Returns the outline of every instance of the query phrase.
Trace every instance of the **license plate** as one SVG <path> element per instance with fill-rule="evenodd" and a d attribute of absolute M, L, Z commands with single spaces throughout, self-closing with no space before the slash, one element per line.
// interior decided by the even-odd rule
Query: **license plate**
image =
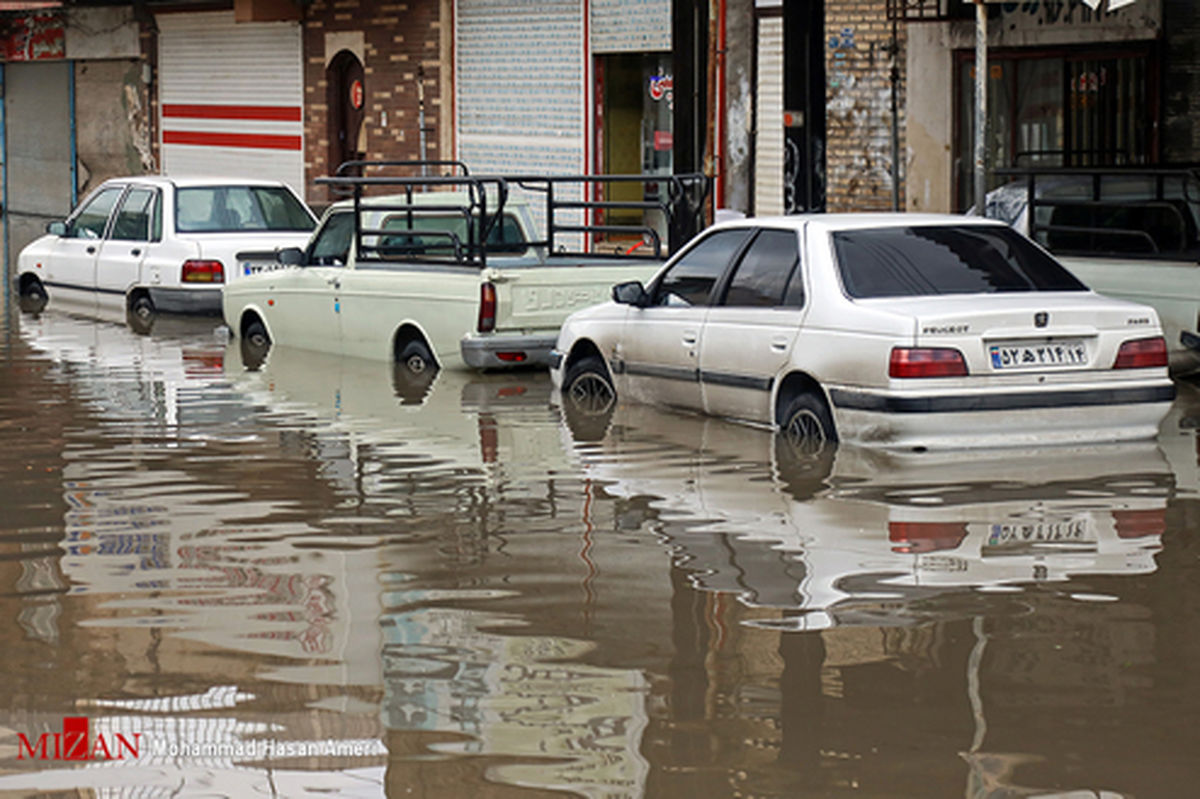
<path fill-rule="evenodd" d="M 1089 520 L 1081 518 L 1056 522 L 1041 522 L 998 524 L 992 525 L 984 548 L 988 550 L 1020 551 L 1028 548 L 1051 547 L 1077 547 L 1093 545 L 1096 539 Z"/>
<path fill-rule="evenodd" d="M 1088 363 L 1087 349 L 1083 340 L 1059 340 L 1050 342 L 994 344 L 989 346 L 989 356 L 994 369 L 1001 370 L 1034 369 L 1052 367 L 1082 366 Z"/>

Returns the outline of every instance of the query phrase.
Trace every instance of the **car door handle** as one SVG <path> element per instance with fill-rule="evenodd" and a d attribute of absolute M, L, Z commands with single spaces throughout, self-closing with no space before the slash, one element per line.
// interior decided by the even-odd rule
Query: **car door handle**
<path fill-rule="evenodd" d="M 684 331 L 682 338 L 682 342 L 686 345 L 693 345 L 697 342 L 698 336 L 697 332 L 693 331 Z"/>
<path fill-rule="evenodd" d="M 137 248 L 135 248 L 131 250 L 131 255 L 135 257 L 139 256 L 141 254 L 141 250 Z"/>
<path fill-rule="evenodd" d="M 340 289 L 340 279 L 336 277 L 328 278 L 326 283 L 336 289 Z"/>
<path fill-rule="evenodd" d="M 770 345 L 773 350 L 781 352 L 786 351 L 788 344 L 788 339 L 784 338 L 776 338 L 771 341 Z"/>
<path fill-rule="evenodd" d="M 96 250 L 95 246 L 88 246 L 86 249 L 86 253 L 89 254 L 93 254 L 97 251 Z"/>

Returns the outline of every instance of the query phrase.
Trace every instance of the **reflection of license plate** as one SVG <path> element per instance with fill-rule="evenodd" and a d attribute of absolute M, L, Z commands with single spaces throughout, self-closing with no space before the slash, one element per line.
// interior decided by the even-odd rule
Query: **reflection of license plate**
<path fill-rule="evenodd" d="M 1092 544 L 1095 539 L 1089 519 L 1074 519 L 1057 522 L 1050 522 L 995 524 L 991 526 L 985 548 L 994 548 L 1008 550 L 1042 546 L 1052 547 L 1059 546 L 1079 546 Z"/>
<path fill-rule="evenodd" d="M 998 344 L 990 345 L 989 354 L 993 368 L 999 370 L 1086 365 L 1088 361 L 1086 345 L 1080 340 L 1059 340 L 1050 342 Z"/>

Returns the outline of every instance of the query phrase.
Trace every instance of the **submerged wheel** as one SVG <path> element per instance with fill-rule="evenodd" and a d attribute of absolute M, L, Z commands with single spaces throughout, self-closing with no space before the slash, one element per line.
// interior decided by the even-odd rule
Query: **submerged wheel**
<path fill-rule="evenodd" d="M 25 282 L 20 289 L 19 296 L 27 299 L 31 301 L 43 301 L 47 299 L 47 293 L 42 283 L 38 279 L 34 278 Z"/>
<path fill-rule="evenodd" d="M 271 343 L 270 338 L 262 322 L 258 320 L 254 320 L 246 328 L 243 334 L 244 339 L 248 345 L 258 348 L 267 348 Z"/>
<path fill-rule="evenodd" d="M 413 340 L 404 345 L 400 350 L 397 356 L 397 362 L 406 368 L 413 375 L 419 375 L 437 369 L 437 364 L 431 351 L 423 340 Z"/>
<path fill-rule="evenodd" d="M 590 355 L 579 360 L 568 367 L 564 376 L 562 391 L 565 420 L 576 442 L 594 442 L 603 439 L 607 433 L 616 405 L 616 393 L 609 373 L 602 359 L 596 355 Z"/>
<path fill-rule="evenodd" d="M 782 433 L 794 447 L 803 452 L 814 453 L 819 452 L 825 445 L 835 443 L 838 439 L 831 413 L 824 399 L 812 392 L 803 392 L 790 400 L 780 418 L 780 428 Z"/>
<path fill-rule="evenodd" d="M 563 383 L 563 393 L 579 412 L 594 414 L 605 414 L 615 405 L 616 393 L 607 369 L 602 359 L 594 354 L 583 358 L 570 366 L 566 371 Z"/>
<path fill-rule="evenodd" d="M 139 294 L 132 299 L 129 306 L 130 313 L 144 323 L 149 322 L 153 317 L 155 313 L 155 307 L 153 302 L 147 294 Z"/>

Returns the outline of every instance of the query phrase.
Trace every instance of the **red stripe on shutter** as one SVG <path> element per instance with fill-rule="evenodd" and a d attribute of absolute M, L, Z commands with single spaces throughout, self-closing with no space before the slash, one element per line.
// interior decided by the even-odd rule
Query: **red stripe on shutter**
<path fill-rule="evenodd" d="M 257 149 L 301 151 L 302 147 L 301 137 L 297 135 L 254 134 L 189 131 L 163 131 L 163 144 L 169 144 Z"/>
<path fill-rule="evenodd" d="M 163 118 L 233 119 L 240 120 L 285 121 L 302 122 L 302 110 L 298 107 L 293 107 L 234 105 L 164 104 L 162 108 Z"/>

